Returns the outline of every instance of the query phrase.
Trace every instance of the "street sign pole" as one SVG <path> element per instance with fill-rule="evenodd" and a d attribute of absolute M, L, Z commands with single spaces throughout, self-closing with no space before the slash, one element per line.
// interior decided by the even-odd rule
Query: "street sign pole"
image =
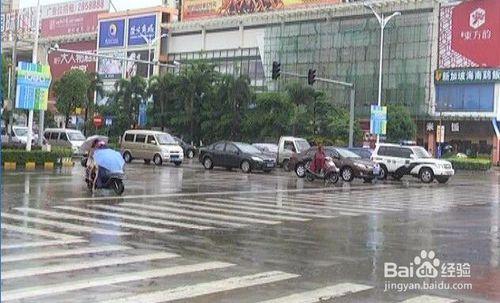
<path fill-rule="evenodd" d="M 40 0 L 37 1 L 36 16 L 35 35 L 33 51 L 32 56 L 32 63 L 36 64 L 38 59 L 37 57 L 39 40 L 40 15 Z M 32 134 L 33 120 L 34 110 L 29 108 L 28 123 L 27 139 L 26 146 L 26 151 L 31 151 L 32 143 Z"/>

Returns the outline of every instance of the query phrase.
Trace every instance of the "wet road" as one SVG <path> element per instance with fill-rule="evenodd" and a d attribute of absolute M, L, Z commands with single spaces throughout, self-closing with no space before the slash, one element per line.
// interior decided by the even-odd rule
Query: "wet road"
<path fill-rule="evenodd" d="M 287 302 L 500 302 L 500 237 L 498 228 L 500 221 L 500 171 L 484 173 L 460 173 L 446 185 L 434 184 L 424 185 L 409 177 L 400 182 L 391 181 L 368 184 L 357 181 L 326 188 L 319 183 L 308 183 L 284 172 L 245 174 L 223 170 L 205 171 L 194 161 L 179 168 L 171 166 L 157 167 L 134 163 L 127 167 L 126 191 L 120 198 L 105 190 L 90 195 L 82 181 L 83 170 L 79 166 L 56 172 L 4 172 L 2 182 L 2 302 Z"/>

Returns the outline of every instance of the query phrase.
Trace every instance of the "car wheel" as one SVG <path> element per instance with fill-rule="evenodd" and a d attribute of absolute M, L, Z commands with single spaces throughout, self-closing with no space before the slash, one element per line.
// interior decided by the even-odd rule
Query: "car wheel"
<path fill-rule="evenodd" d="M 299 163 L 299 165 L 298 163 L 295 169 L 296 174 L 299 178 L 303 178 L 305 177 L 306 169 L 303 163 Z"/>
<path fill-rule="evenodd" d="M 351 182 L 354 178 L 354 173 L 351 167 L 347 166 L 342 169 L 341 174 L 343 181 L 347 182 Z"/>
<path fill-rule="evenodd" d="M 424 183 L 430 183 L 434 180 L 434 176 L 433 172 L 430 168 L 426 167 L 425 167 L 420 170 L 420 180 Z"/>
<path fill-rule="evenodd" d="M 339 178 L 339 177 L 338 173 L 331 173 L 327 176 L 326 181 L 327 183 L 334 184 L 338 182 Z"/>
<path fill-rule="evenodd" d="M 209 157 L 205 157 L 203 161 L 203 165 L 205 169 L 212 169 L 213 167 L 213 162 L 211 158 Z"/>
<path fill-rule="evenodd" d="M 153 159 L 154 164 L 158 166 L 162 165 L 162 161 L 163 163 L 161 156 L 158 154 L 156 154 Z"/>
<path fill-rule="evenodd" d="M 386 169 L 385 165 L 381 165 L 380 168 L 380 173 L 378 177 L 379 180 L 385 180 L 387 178 L 388 172 L 387 167 Z"/>
<path fill-rule="evenodd" d="M 267 170 L 263 170 L 264 173 L 269 173 L 273 170 L 271 170 L 265 169 Z"/>
<path fill-rule="evenodd" d="M 364 183 L 372 183 L 373 179 L 374 178 L 364 178 Z"/>
<path fill-rule="evenodd" d="M 440 184 L 442 184 L 446 183 L 449 179 L 449 177 L 443 176 L 437 176 L 436 179 Z"/>
<path fill-rule="evenodd" d="M 183 163 L 181 162 L 176 162 L 174 163 L 176 167 L 177 165 L 177 167 L 181 165 Z"/>
<path fill-rule="evenodd" d="M 190 159 L 194 158 L 195 154 L 193 150 L 188 150 L 187 155 L 188 158 Z"/>
<path fill-rule="evenodd" d="M 391 177 L 393 180 L 400 181 L 402 179 L 403 175 L 395 173 L 391 175 Z"/>
<path fill-rule="evenodd" d="M 151 160 L 149 159 L 144 159 L 144 163 L 146 164 L 150 164 Z"/>
<path fill-rule="evenodd" d="M 241 163 L 241 168 L 244 173 L 250 173 L 251 171 L 251 165 L 249 161 L 245 160 Z"/>
<path fill-rule="evenodd" d="M 282 162 L 282 163 L 284 171 L 288 172 L 289 170 L 290 172 L 289 166 L 288 168 L 289 160 L 287 159 Z"/>
<path fill-rule="evenodd" d="M 133 159 L 130 153 L 130 151 L 129 153 L 128 151 L 124 153 L 123 156 L 124 160 L 126 163 L 130 163 L 132 160 Z"/>

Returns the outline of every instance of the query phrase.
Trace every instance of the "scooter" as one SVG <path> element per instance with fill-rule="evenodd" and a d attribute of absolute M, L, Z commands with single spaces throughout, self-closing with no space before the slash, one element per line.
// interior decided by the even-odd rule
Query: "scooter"
<path fill-rule="evenodd" d="M 332 157 L 326 157 L 324 167 L 322 172 L 318 173 L 313 172 L 310 168 L 310 162 L 305 165 L 306 170 L 305 175 L 305 179 L 310 182 L 312 182 L 317 179 L 322 180 L 327 184 L 328 183 L 334 184 L 338 182 L 339 178 L 340 171 L 333 161 Z"/>
<path fill-rule="evenodd" d="M 107 173 L 105 169 L 101 169 L 101 173 L 105 173 L 100 186 L 96 185 L 96 189 L 112 189 L 117 195 L 121 195 L 124 191 L 124 186 L 123 181 L 125 178 L 125 173 L 114 173 L 108 172 Z M 93 180 L 95 179 L 95 173 L 94 171 L 89 174 L 87 171 L 86 174 L 85 181 L 89 190 L 92 191 L 94 190 L 94 184 Z"/>

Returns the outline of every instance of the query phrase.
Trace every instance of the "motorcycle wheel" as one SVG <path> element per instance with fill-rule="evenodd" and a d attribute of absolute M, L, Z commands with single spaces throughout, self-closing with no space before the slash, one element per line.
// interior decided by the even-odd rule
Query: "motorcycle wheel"
<path fill-rule="evenodd" d="M 310 182 L 313 182 L 315 178 L 314 177 L 312 174 L 308 173 L 306 173 L 305 179 Z"/>
<path fill-rule="evenodd" d="M 336 173 L 332 173 L 328 175 L 325 180 L 326 180 L 326 182 L 331 184 L 335 184 L 337 183 L 339 179 L 339 175 Z"/>
<path fill-rule="evenodd" d="M 124 186 L 122 180 L 116 179 L 115 178 L 112 182 L 112 186 L 114 191 L 117 195 L 121 195 L 124 191 Z"/>

